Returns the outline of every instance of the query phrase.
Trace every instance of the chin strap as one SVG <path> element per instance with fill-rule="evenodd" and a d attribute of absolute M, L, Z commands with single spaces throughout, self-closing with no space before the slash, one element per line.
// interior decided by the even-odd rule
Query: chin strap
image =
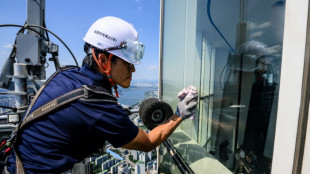
<path fill-rule="evenodd" d="M 110 74 L 111 68 L 111 59 L 113 56 L 110 52 L 108 60 L 105 60 L 105 63 L 102 68 L 95 54 L 94 49 L 93 47 L 92 49 L 92 55 L 99 68 L 106 74 L 109 81 L 111 85 L 114 89 L 115 93 L 115 95 L 118 99 L 119 96 L 117 88 L 117 86 L 113 81 Z"/>

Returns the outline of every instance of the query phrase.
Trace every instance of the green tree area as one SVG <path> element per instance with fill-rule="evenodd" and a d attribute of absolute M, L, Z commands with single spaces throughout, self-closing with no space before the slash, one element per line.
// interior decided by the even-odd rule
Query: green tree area
<path fill-rule="evenodd" d="M 152 153 L 152 158 L 151 156 L 152 159 L 150 160 L 153 160 L 157 158 L 157 153 L 155 152 L 156 153 Z"/>
<path fill-rule="evenodd" d="M 129 157 L 128 157 L 130 161 L 133 161 L 131 162 L 135 163 L 139 160 L 134 160 L 133 157 L 133 155 L 129 155 Z"/>

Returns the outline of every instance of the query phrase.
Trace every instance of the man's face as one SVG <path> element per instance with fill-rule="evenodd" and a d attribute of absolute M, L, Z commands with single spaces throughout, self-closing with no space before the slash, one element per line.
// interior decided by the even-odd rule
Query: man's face
<path fill-rule="evenodd" d="M 118 85 L 119 85 L 124 88 L 128 88 L 130 85 L 132 78 L 132 73 L 135 72 L 135 68 L 134 65 L 127 62 L 120 58 L 116 58 L 116 62 L 111 64 L 111 77 L 115 84 Z"/>

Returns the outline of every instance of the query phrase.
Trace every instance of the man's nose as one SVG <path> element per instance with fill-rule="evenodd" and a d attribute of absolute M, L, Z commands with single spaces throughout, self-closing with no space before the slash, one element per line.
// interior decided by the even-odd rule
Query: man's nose
<path fill-rule="evenodd" d="M 131 72 L 135 72 L 135 66 L 132 64 L 130 64 L 129 67 L 129 71 Z"/>

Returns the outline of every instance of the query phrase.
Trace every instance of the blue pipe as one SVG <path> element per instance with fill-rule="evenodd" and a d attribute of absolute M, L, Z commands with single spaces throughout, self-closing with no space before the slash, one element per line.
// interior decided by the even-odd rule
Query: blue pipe
<path fill-rule="evenodd" d="M 228 42 L 226 39 L 214 23 L 211 17 L 211 13 L 210 8 L 211 4 L 211 0 L 209 0 L 207 4 L 207 11 L 208 17 L 210 22 L 216 30 L 224 40 L 226 43 L 230 48 L 233 52 L 234 54 L 235 52 L 235 51 L 232 47 Z"/>

